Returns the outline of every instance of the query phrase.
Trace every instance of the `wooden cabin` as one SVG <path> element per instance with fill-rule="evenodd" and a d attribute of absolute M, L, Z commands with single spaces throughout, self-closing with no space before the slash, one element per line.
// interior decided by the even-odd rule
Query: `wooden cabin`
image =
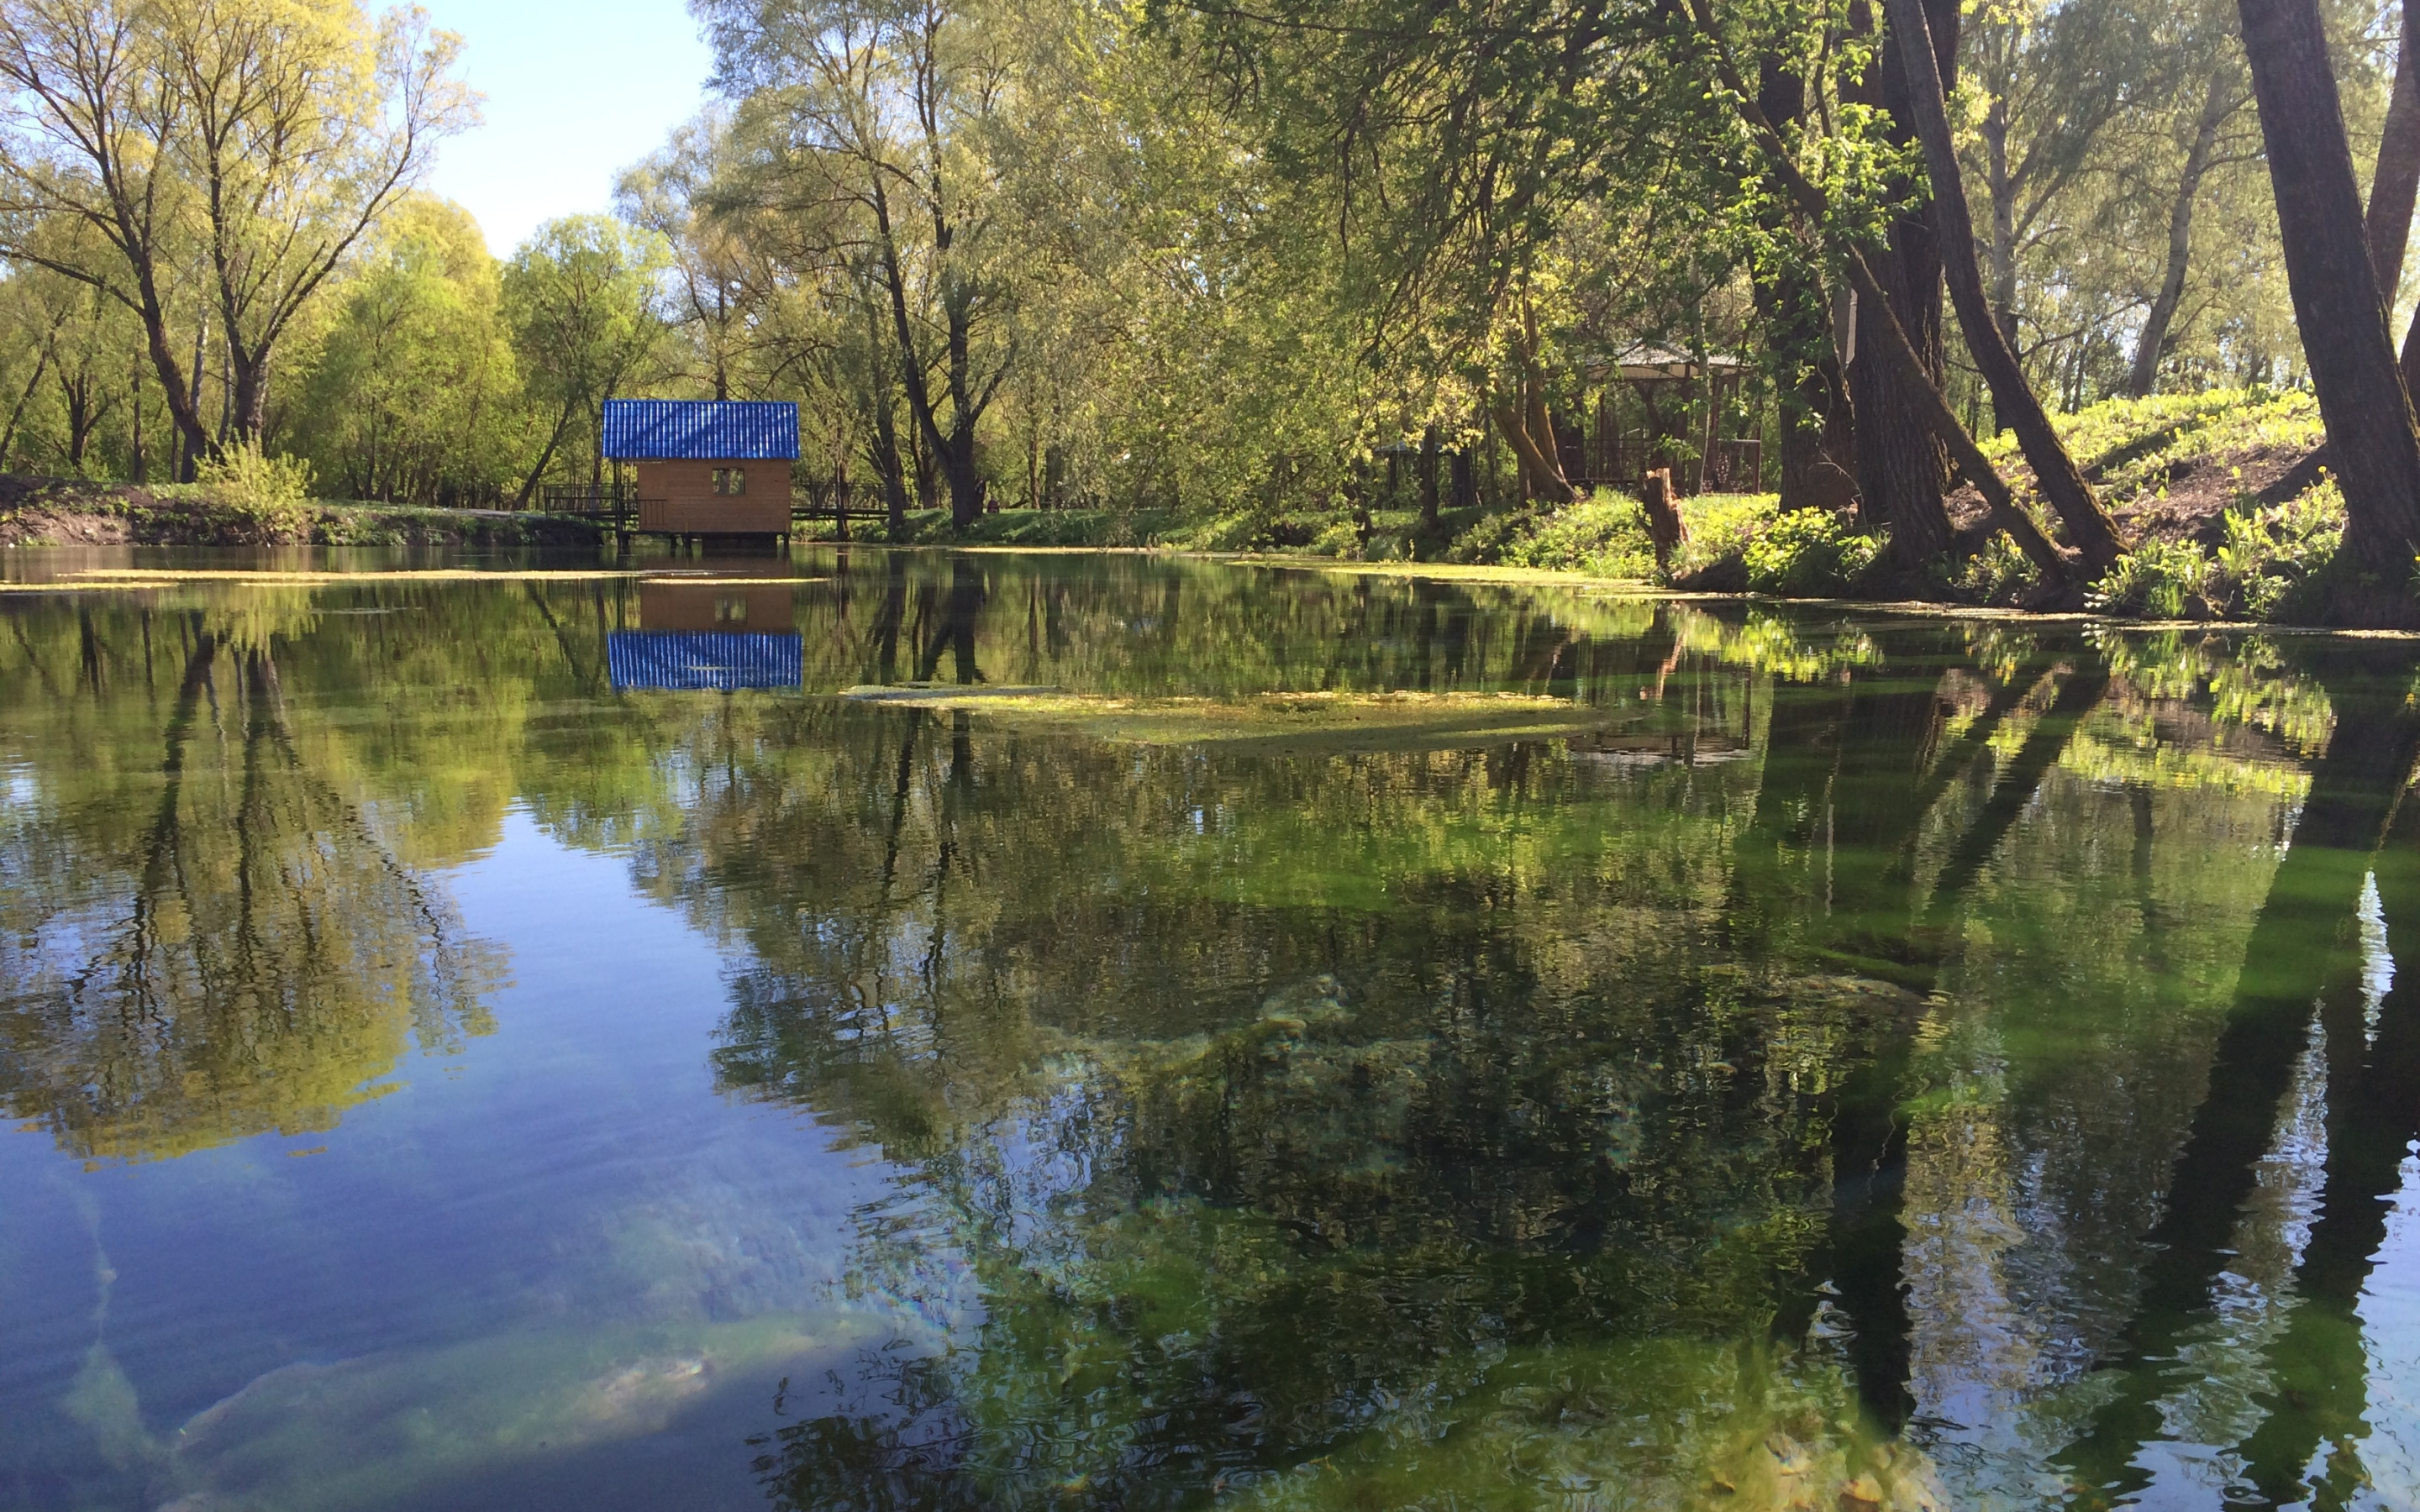
<path fill-rule="evenodd" d="M 705 400 L 614 399 L 603 404 L 603 453 L 609 459 L 632 465 L 636 473 L 636 531 L 675 536 L 740 535 L 788 535 L 792 517 L 791 473 L 799 450 L 798 410 L 794 403 Z"/>

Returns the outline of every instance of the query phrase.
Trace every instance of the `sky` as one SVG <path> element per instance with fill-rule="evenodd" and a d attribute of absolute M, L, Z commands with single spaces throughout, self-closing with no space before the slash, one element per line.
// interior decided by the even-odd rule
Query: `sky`
<path fill-rule="evenodd" d="M 492 253 L 504 257 L 541 222 L 560 215 L 608 208 L 616 173 L 661 146 L 671 130 L 699 110 L 710 57 L 682 0 L 418 0 L 437 27 L 461 34 L 466 43 L 459 72 L 484 98 L 483 125 L 444 144 L 426 188 L 466 206 L 477 218 Z"/>

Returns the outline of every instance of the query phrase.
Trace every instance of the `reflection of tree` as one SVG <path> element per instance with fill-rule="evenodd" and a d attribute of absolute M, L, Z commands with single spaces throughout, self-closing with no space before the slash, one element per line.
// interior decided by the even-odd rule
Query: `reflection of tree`
<path fill-rule="evenodd" d="M 2329 1042 L 2329 1180 L 2320 1215 L 2298 1274 L 2309 1299 L 2278 1349 L 2285 1369 L 2275 1412 L 2248 1446 L 2262 1491 L 2274 1495 L 2298 1488 L 2312 1444 L 2352 1425 L 2342 1405 L 2363 1372 L 2305 1395 L 2312 1351 L 2342 1370 L 2345 1335 L 2359 1349 L 2350 1309 L 2383 1224 L 2377 1198 L 2392 1189 L 2412 1112 L 2403 1073 L 2404 1026 L 2382 1020 L 2378 1043 L 2370 1044 L 2363 1024 L 2363 963 L 2354 920 L 2374 856 L 2420 757 L 2420 714 L 2412 709 L 2401 659 L 2321 641 L 2299 650 L 2296 659 L 2324 689 L 2335 719 L 2288 849 L 2252 931 L 2204 1092 L 2168 1180 L 2165 1212 L 2151 1232 L 2135 1318 L 2111 1365 L 2124 1372 L 2114 1396 L 2068 1453 L 2085 1483 L 2118 1497 L 2147 1486 L 2149 1477 L 2132 1463 L 2137 1446 L 2161 1433 L 2163 1394 L 2179 1383 L 2171 1362 L 2182 1338 L 2210 1317 L 2221 1275 L 2317 1012 Z M 2387 877 L 2402 901 L 2403 867 L 2386 867 Z"/>
<path fill-rule="evenodd" d="M 1913 995 L 1831 973 L 1932 980 L 1951 919 L 2105 685 L 2089 653 L 2029 654 L 1954 732 L 1937 688 L 1960 643 L 1901 637 L 1891 666 L 1792 691 L 1730 687 L 1675 643 L 1528 635 L 1510 661 L 1665 685 L 1715 718 L 1776 698 L 1763 767 L 1676 768 L 1609 779 L 1578 763 L 1445 753 L 1254 760 L 961 736 L 937 748 L 929 720 L 822 719 L 756 748 L 816 750 L 834 769 L 749 769 L 698 822 L 685 891 L 753 945 L 716 1061 L 728 1085 L 800 1100 L 921 1165 L 982 1277 L 990 1319 L 977 1347 L 919 1366 L 892 1406 L 787 1430 L 765 1473 L 792 1501 L 906 1496 L 998 1498 L 1072 1475 L 1106 1501 L 1284 1469 L 1345 1448 L 1400 1402 L 1519 1422 L 1486 1351 L 1555 1359 L 1574 1402 L 1619 1396 L 1590 1354 L 1677 1329 L 1757 1333 L 1810 1270 L 1850 1293 L 1875 1399 L 1903 1389 L 1906 1340 L 1873 1298 L 1897 1301 L 1899 1116 Z M 1965 778 L 2023 704 L 2025 733 L 1980 787 Z M 1372 626 L 1398 612 L 1410 645 L 1435 605 L 1372 594 Z M 1732 848 L 1723 818 L 1754 795 L 1757 832 Z M 1927 811 L 1953 791 L 1971 794 L 1947 822 Z"/>
<path fill-rule="evenodd" d="M 495 973 L 490 951 L 464 933 L 433 887 L 401 859 L 363 810 L 312 768 L 288 720 L 276 656 L 260 645 L 232 646 L 197 613 L 180 626 L 185 656 L 164 729 L 155 802 L 136 826 L 126 791 L 77 792 L 72 772 L 44 774 L 67 792 L 42 803 L 11 843 L 46 859 L 41 874 L 20 873 L 10 909 L 35 921 L 19 938 L 0 1058 L 0 1094 L 13 1115 L 45 1120 L 64 1146 L 89 1157 L 141 1158 L 171 1155 L 273 1128 L 289 1132 L 327 1127 L 396 1060 L 408 1035 L 432 1049 L 487 1026 L 479 995 Z"/>

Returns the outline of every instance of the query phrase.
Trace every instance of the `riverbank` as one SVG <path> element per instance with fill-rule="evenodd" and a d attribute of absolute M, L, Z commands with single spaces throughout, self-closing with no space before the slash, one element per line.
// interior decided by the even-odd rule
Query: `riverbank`
<path fill-rule="evenodd" d="M 312 501 L 265 516 L 212 496 L 200 486 L 143 486 L 0 474 L 0 546 L 147 545 L 200 547 L 300 545 L 343 546 L 596 547 L 605 532 L 594 522 L 530 513 L 442 509 L 380 503 Z"/>
<path fill-rule="evenodd" d="M 954 535 L 945 511 L 912 511 L 899 545 L 1150 547 L 1334 564 L 1410 563 L 1556 573 L 1696 591 L 1921 603 L 1947 609 L 2043 609 L 2039 575 L 2005 536 L 1990 533 L 1980 496 L 1962 486 L 1947 501 L 1954 523 L 1980 547 L 1963 561 L 1911 573 L 1889 565 L 1883 538 L 1826 511 L 1781 512 L 1776 494 L 1703 495 L 1679 501 L 1688 535 L 1669 563 L 1660 567 L 1640 503 L 1608 489 L 1575 503 L 1493 511 L 1444 510 L 1432 529 L 1400 498 L 1368 507 L 1182 517 L 1171 512 L 1003 510 Z M 2420 617 L 2420 599 L 2365 584 L 2349 599 L 2331 587 L 2328 569 L 2343 530 L 2342 499 L 2321 467 L 2323 430 L 2311 396 L 2257 388 L 2107 402 L 2058 420 L 2068 443 L 2133 550 L 2081 596 L 2069 593 L 2060 606 L 2138 619 L 2312 623 L 2350 618 L 2363 625 L 2401 625 Z M 2011 436 L 1986 445 L 2014 488 L 2045 519 Z M 890 544 L 884 521 L 854 522 L 857 542 Z M 836 539 L 828 521 L 803 525 L 808 539 Z"/>

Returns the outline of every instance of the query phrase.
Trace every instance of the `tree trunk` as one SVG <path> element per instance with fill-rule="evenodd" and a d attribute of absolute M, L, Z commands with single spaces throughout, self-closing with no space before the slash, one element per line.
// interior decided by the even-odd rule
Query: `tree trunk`
<path fill-rule="evenodd" d="M 1439 440 L 1437 426 L 1432 423 L 1423 433 L 1419 459 L 1419 533 L 1425 537 L 1438 534 L 1440 507 Z"/>
<path fill-rule="evenodd" d="M 1947 370 L 1942 339 L 1942 267 L 1930 221 L 1918 205 L 1893 219 L 1886 248 L 1868 261 L 1882 297 L 1866 294 L 1858 303 L 1858 348 L 1869 359 L 1852 363 L 1848 377 L 1857 430 L 1856 469 L 1862 517 L 1868 528 L 1888 530 L 1892 561 L 1902 570 L 1916 570 L 1955 550 L 1955 532 L 1944 503 L 1949 473 L 1942 441 L 1927 420 L 1923 389 L 1937 390 Z M 1893 123 L 1888 135 L 1900 147 L 1913 139 L 1902 124 L 1910 119 L 1903 71 L 1879 58 L 1858 91 L 1859 102 L 1883 108 Z M 1927 0 L 1934 46 L 1949 50 L 1935 62 L 1944 79 L 1954 79 L 1959 19 L 1956 0 Z M 1895 324 L 1919 361 L 1913 376 L 1891 361 L 1874 359 L 1888 346 L 1886 328 Z"/>
<path fill-rule="evenodd" d="M 1947 114 L 1943 86 L 1921 0 L 1888 0 L 1891 42 L 1904 71 L 1913 123 L 1923 145 L 1932 191 L 1931 208 L 1947 280 L 1966 344 L 1990 388 L 1997 419 L 2014 429 L 2037 486 L 2067 531 L 2089 576 L 2098 577 L 2123 552 L 2116 529 L 2055 431 L 1993 314 L 1974 255 L 1975 239 Z"/>
<path fill-rule="evenodd" d="M 2016 306 L 2019 287 L 2015 227 L 2018 184 L 2009 163 L 2008 143 L 2009 125 L 2007 101 L 2004 98 L 1993 98 L 1981 129 L 1987 154 L 1992 229 L 1990 292 L 1993 318 L 2011 350 L 2022 350 Z"/>
<path fill-rule="evenodd" d="M 1852 240 L 1839 247 L 1841 261 L 1859 298 L 1861 326 L 1869 327 L 1880 347 L 1880 358 L 1852 363 L 1852 373 L 1868 366 L 1888 373 L 1915 404 L 1915 415 L 1959 461 L 1962 472 L 1983 496 L 1994 524 L 2003 529 L 2039 568 L 2046 586 L 2062 589 L 2071 586 L 2071 564 L 2016 505 L 2004 481 L 1960 422 L 1891 306 L 1889 296 L 1862 250 Z M 1763 115 L 1732 62 L 1712 16 L 1709 0 L 1685 0 L 1687 12 L 1737 110 L 1764 152 L 1768 166 L 1809 223 L 1820 224 L 1830 219 L 1831 205 L 1824 192 L 1799 169 L 1786 143 Z"/>
<path fill-rule="evenodd" d="M 900 454 L 895 419 L 890 408 L 890 396 L 884 393 L 874 403 L 868 439 L 869 461 L 880 482 L 887 514 L 889 543 L 895 546 L 905 543 L 908 497 L 905 465 Z"/>
<path fill-rule="evenodd" d="M 2292 303 L 2348 510 L 2345 548 L 2360 569 L 2381 578 L 2398 596 L 2412 570 L 2415 545 L 2420 545 L 2420 437 L 2394 352 L 2365 234 L 2361 201 L 2317 0 L 2238 0 L 2277 208 Z"/>
<path fill-rule="evenodd" d="M 2382 130 L 2366 219 L 2366 236 L 2382 302 L 2391 310 L 2397 301 L 2415 201 L 2420 195 L 2420 36 L 2413 31 L 2413 0 L 2405 0 L 2399 10 L 2401 28 L 2397 70 Z"/>
<path fill-rule="evenodd" d="M 1833 347 L 1829 304 L 1818 278 L 1809 270 L 1793 262 L 1753 277 L 1752 291 L 1770 350 L 1781 370 L 1776 374 L 1780 423 L 1780 508 L 1784 513 L 1811 507 L 1835 512 L 1855 502 L 1854 416 L 1838 351 Z M 1768 55 L 1760 65 L 1759 99 L 1767 118 L 1777 124 L 1800 120 L 1807 105 L 1804 80 L 1788 61 Z M 1786 211 L 1777 209 L 1765 230 L 1777 239 L 1787 234 Z"/>
<path fill-rule="evenodd" d="M 2127 393 L 2137 399 L 2152 393 L 2174 318 L 2180 304 L 2189 263 L 2192 230 L 2199 192 L 2214 153 L 2218 131 L 2237 106 L 2231 86 L 2232 61 L 2213 68 L 2171 209 L 2166 260 L 2162 285 L 2146 316 L 2128 378 Z"/>
<path fill-rule="evenodd" d="M 1555 502 L 1568 502 L 1575 495 L 1562 477 L 1559 464 L 1546 450 L 1552 443 L 1550 439 L 1543 444 L 1530 431 L 1521 409 L 1512 404 L 1499 404 L 1491 408 L 1491 415 L 1517 457 L 1521 475 L 1520 490 L 1525 501 L 1532 497 L 1546 498 Z"/>

